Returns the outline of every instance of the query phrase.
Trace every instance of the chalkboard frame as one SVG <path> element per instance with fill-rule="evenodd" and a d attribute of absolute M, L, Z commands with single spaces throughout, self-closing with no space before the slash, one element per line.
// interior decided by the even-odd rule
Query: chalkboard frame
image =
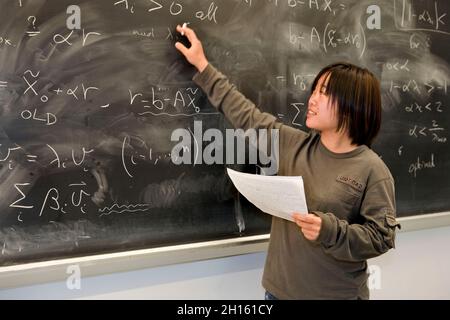
<path fill-rule="evenodd" d="M 71 258 L 52 260 L 0 267 L 0 288 L 11 288 L 67 280 L 68 275 L 67 271 L 69 266 L 76 265 L 80 268 L 83 277 L 96 276 L 121 272 L 127 272 L 142 269 L 220 258 L 266 251 L 270 234 L 260 235 L 194 243 L 146 249 L 135 250 Z M 408 232 L 450 226 L 450 211 L 397 218 L 402 227 L 398 232 Z"/>

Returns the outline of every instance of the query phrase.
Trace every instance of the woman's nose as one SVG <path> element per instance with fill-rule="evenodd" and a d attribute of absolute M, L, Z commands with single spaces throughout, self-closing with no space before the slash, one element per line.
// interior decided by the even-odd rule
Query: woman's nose
<path fill-rule="evenodd" d="M 314 105 L 316 104 L 316 99 L 317 95 L 313 92 L 310 97 L 309 100 L 309 104 Z"/>

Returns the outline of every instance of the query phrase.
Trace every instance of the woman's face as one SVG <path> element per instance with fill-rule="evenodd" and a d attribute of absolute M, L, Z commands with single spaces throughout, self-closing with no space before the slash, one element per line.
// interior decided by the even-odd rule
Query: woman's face
<path fill-rule="evenodd" d="M 321 132 L 327 131 L 336 132 L 338 125 L 338 119 L 335 105 L 331 105 L 329 96 L 325 93 L 329 78 L 329 74 L 322 75 L 317 84 L 314 91 L 309 99 L 308 105 L 308 109 L 306 115 L 306 126 L 311 129 L 314 129 Z"/>

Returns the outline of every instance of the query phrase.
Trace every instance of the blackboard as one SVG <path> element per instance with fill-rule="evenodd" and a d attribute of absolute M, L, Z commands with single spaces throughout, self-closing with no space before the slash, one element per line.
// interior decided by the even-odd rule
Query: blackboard
<path fill-rule="evenodd" d="M 176 25 L 188 21 L 202 40 L 210 62 L 228 76 L 247 97 L 288 125 L 304 130 L 305 107 L 313 77 L 324 65 L 342 60 L 368 67 L 380 78 L 383 91 L 383 127 L 374 148 L 388 165 L 396 181 L 398 216 L 407 216 L 450 210 L 450 163 L 447 128 L 450 123 L 448 90 L 450 54 L 450 22 L 448 1 L 400 0 L 369 1 L 351 0 L 176 0 L 172 1 L 132 0 L 67 1 L 35 0 L 0 0 L 0 266 L 52 259 L 263 234 L 269 231 L 270 217 L 260 213 L 237 194 L 226 175 L 224 164 L 174 165 L 171 159 L 172 132 L 180 127 L 193 132 L 195 121 L 201 121 L 203 129 L 216 128 L 223 131 L 231 125 L 211 106 L 202 91 L 190 80 L 195 71 L 174 48 Z M 232 165 L 241 171 L 256 172 L 255 165 Z M 76 25 L 76 10 L 72 5 L 79 7 L 79 29 Z"/>

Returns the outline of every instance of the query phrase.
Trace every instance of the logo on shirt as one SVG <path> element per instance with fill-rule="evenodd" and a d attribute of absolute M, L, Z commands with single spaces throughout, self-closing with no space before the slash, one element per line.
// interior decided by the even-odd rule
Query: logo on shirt
<path fill-rule="evenodd" d="M 363 192 L 364 188 L 364 184 L 352 178 L 341 175 L 340 174 L 337 178 L 337 181 L 339 181 L 348 185 L 349 185 L 355 189 L 360 192 Z"/>

